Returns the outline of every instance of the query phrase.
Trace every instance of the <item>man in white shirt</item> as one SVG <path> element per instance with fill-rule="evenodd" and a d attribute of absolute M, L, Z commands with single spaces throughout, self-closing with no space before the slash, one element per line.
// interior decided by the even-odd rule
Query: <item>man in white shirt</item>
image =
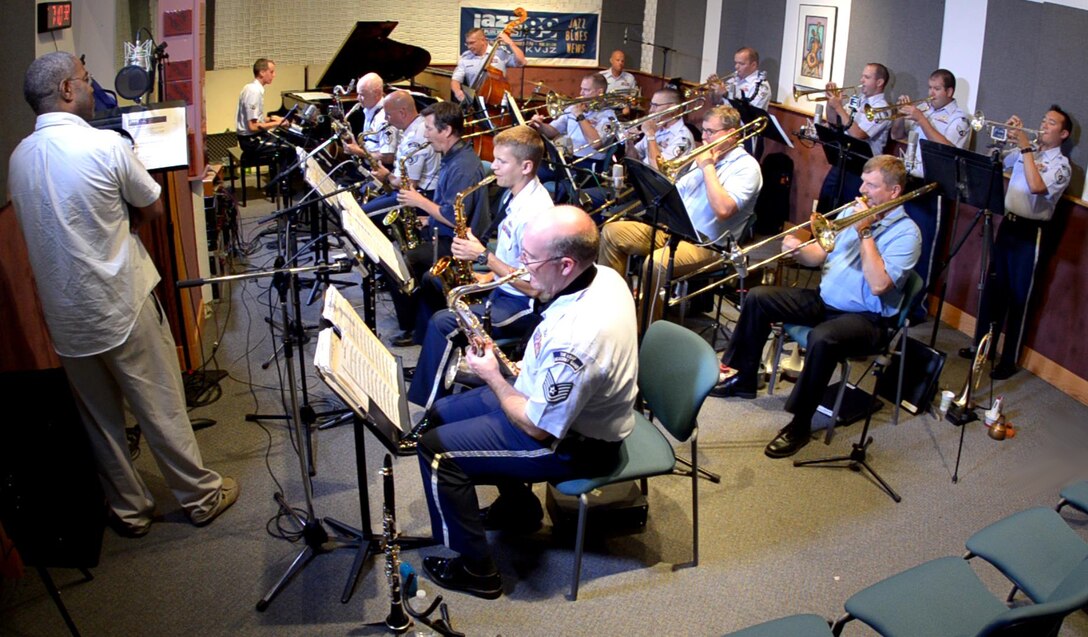
<path fill-rule="evenodd" d="M 685 124 L 682 117 L 678 113 L 666 119 L 648 119 L 641 126 L 643 137 L 636 142 L 633 136 L 627 140 L 626 156 L 638 159 L 659 171 L 658 160 L 669 160 L 695 149 L 694 137 Z M 655 92 L 651 98 L 649 115 L 665 111 L 680 104 L 681 100 L 679 92 L 672 88 L 664 88 Z"/>
<path fill-rule="evenodd" d="M 751 47 L 742 47 L 734 53 L 734 74 L 723 83 L 715 82 L 717 75 L 710 76 L 707 81 L 711 84 L 713 102 L 726 104 L 726 100 L 738 100 L 748 103 L 757 108 L 764 110 L 768 108 L 771 97 L 771 85 L 766 79 L 766 74 L 759 70 L 759 53 Z"/>
<path fill-rule="evenodd" d="M 151 493 L 130 460 L 126 438 L 124 403 L 128 404 L 139 423 L 166 482 L 194 524 L 206 525 L 235 502 L 240 489 L 235 481 L 204 467 L 189 420 L 174 340 L 162 308 L 152 292 L 160 278 L 147 251 L 134 232 L 139 225 L 162 215 L 161 188 L 134 156 L 130 144 L 113 132 L 94 129 L 85 121 L 95 114 L 91 77 L 78 58 L 64 51 L 38 57 L 29 67 L 24 82 L 24 96 L 37 115 L 35 132 L 20 143 L 10 159 L 9 190 L 25 239 L 42 306 L 55 349 L 67 373 L 97 463 L 115 530 L 126 537 L 138 537 L 148 533 L 156 506 Z"/>
<path fill-rule="evenodd" d="M 621 50 L 614 50 L 609 58 L 610 67 L 599 72 L 605 79 L 607 83 L 606 92 L 614 92 L 622 90 L 635 90 L 639 87 L 633 75 L 625 70 L 625 53 Z"/>
<path fill-rule="evenodd" d="M 487 56 L 489 43 L 483 29 L 475 28 L 467 31 L 464 44 L 467 50 L 461 54 L 451 78 L 451 92 L 456 102 L 464 103 L 468 97 L 465 90 L 475 85 Z M 489 64 L 505 75 L 506 68 L 514 68 L 524 66 L 526 62 L 525 54 L 509 35 L 502 31 L 494 45 L 498 47 Z"/>
<path fill-rule="evenodd" d="M 261 134 L 279 126 L 283 120 L 277 115 L 267 116 L 264 109 L 264 99 L 265 87 L 274 81 L 276 74 L 276 65 L 274 61 L 260 57 L 253 66 L 254 81 L 244 86 L 240 94 L 236 118 L 236 130 L 240 147 L 245 152 L 272 152 L 275 145 L 263 144 Z"/>
<path fill-rule="evenodd" d="M 361 157 L 365 156 L 369 157 L 373 165 L 382 164 L 388 167 L 393 164 L 399 140 L 398 130 L 387 121 L 383 105 L 384 83 L 377 73 L 369 73 L 358 79 L 357 91 L 364 116 L 363 130 L 359 134 L 363 134 L 363 146 L 353 143 L 345 145 L 348 152 Z"/>

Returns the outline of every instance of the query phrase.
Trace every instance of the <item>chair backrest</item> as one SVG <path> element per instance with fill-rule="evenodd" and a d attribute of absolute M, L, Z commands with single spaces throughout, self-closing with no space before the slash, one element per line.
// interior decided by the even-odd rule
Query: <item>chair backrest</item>
<path fill-rule="evenodd" d="M 652 324 L 644 336 L 639 355 L 638 385 L 644 400 L 667 431 L 677 440 L 686 441 L 695 429 L 697 415 L 706 397 L 717 382 L 719 370 L 718 359 L 712 347 L 697 334 L 676 324 L 662 320 Z"/>
<path fill-rule="evenodd" d="M 1071 572 L 1045 601 L 1037 604 L 1031 604 L 1010 609 L 1000 614 L 979 633 L 979 637 L 988 637 L 995 636 L 1008 637 L 1056 635 L 1066 616 L 1088 603 L 1088 559 L 1085 559 Z"/>
<path fill-rule="evenodd" d="M 925 283 L 919 274 L 913 270 L 908 270 L 897 315 L 897 327 L 903 327 L 913 309 L 921 300 L 924 289 Z"/>

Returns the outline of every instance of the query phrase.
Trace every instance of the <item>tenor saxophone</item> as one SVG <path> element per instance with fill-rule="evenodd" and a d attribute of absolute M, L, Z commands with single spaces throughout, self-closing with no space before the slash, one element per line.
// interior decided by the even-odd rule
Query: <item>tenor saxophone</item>
<path fill-rule="evenodd" d="M 420 226 L 417 216 L 411 207 L 398 207 L 390 211 L 383 219 L 383 225 L 391 228 L 398 241 L 406 251 L 419 247 L 420 239 Z M 419 146 L 404 154 L 398 161 L 399 173 L 402 188 L 411 188 L 407 171 L 407 162 L 416 154 L 429 147 L 430 142 L 425 142 Z"/>
<path fill-rule="evenodd" d="M 488 291 L 513 280 L 523 278 L 528 272 L 527 268 L 520 268 L 486 283 L 475 283 L 459 286 L 451 290 L 447 296 L 448 308 L 453 313 L 461 332 L 467 337 L 469 345 L 478 356 L 484 353 L 488 347 L 492 349 L 504 376 L 515 377 L 520 371 L 518 365 L 510 360 L 500 349 L 496 348 L 490 336 L 479 319 L 465 300 L 466 296 Z M 453 384 L 460 374 L 466 373 L 462 350 L 456 349 L 451 355 L 444 378 L 444 384 L 447 389 Z"/>
<path fill-rule="evenodd" d="M 471 261 L 458 259 L 447 256 L 443 256 L 435 262 L 430 270 L 430 274 L 438 278 L 442 285 L 443 293 L 448 296 L 453 289 L 462 286 L 469 285 L 475 282 Z M 488 185 L 495 181 L 496 177 L 491 175 L 474 185 L 458 193 L 454 202 L 454 233 L 457 238 L 466 239 L 468 235 L 468 225 L 464 209 L 466 198 L 475 191 Z"/>

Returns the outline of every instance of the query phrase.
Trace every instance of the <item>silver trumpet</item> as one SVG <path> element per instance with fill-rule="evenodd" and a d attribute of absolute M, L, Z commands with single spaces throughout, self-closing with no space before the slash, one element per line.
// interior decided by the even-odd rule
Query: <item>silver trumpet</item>
<path fill-rule="evenodd" d="M 518 365 L 510 360 L 502 351 L 495 346 L 483 324 L 463 297 L 488 291 L 501 286 L 511 281 L 524 278 L 528 273 L 528 268 L 520 268 L 486 283 L 477 283 L 459 286 L 450 291 L 447 299 L 448 307 L 455 317 L 459 328 L 467 337 L 469 344 L 477 355 L 482 355 L 488 348 L 492 349 L 504 376 L 515 377 L 519 374 Z M 459 378 L 470 377 L 474 374 L 466 366 L 463 350 L 457 349 L 452 352 L 444 377 L 444 385 L 448 390 Z"/>

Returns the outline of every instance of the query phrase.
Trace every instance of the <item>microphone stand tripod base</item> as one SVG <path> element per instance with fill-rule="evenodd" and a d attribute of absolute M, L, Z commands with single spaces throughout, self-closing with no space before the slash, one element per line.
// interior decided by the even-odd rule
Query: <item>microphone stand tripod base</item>
<path fill-rule="evenodd" d="M 945 417 L 947 421 L 956 426 L 962 426 L 974 421 L 980 420 L 978 416 L 975 412 L 974 408 L 962 407 L 958 405 L 952 405 L 948 410 Z"/>

